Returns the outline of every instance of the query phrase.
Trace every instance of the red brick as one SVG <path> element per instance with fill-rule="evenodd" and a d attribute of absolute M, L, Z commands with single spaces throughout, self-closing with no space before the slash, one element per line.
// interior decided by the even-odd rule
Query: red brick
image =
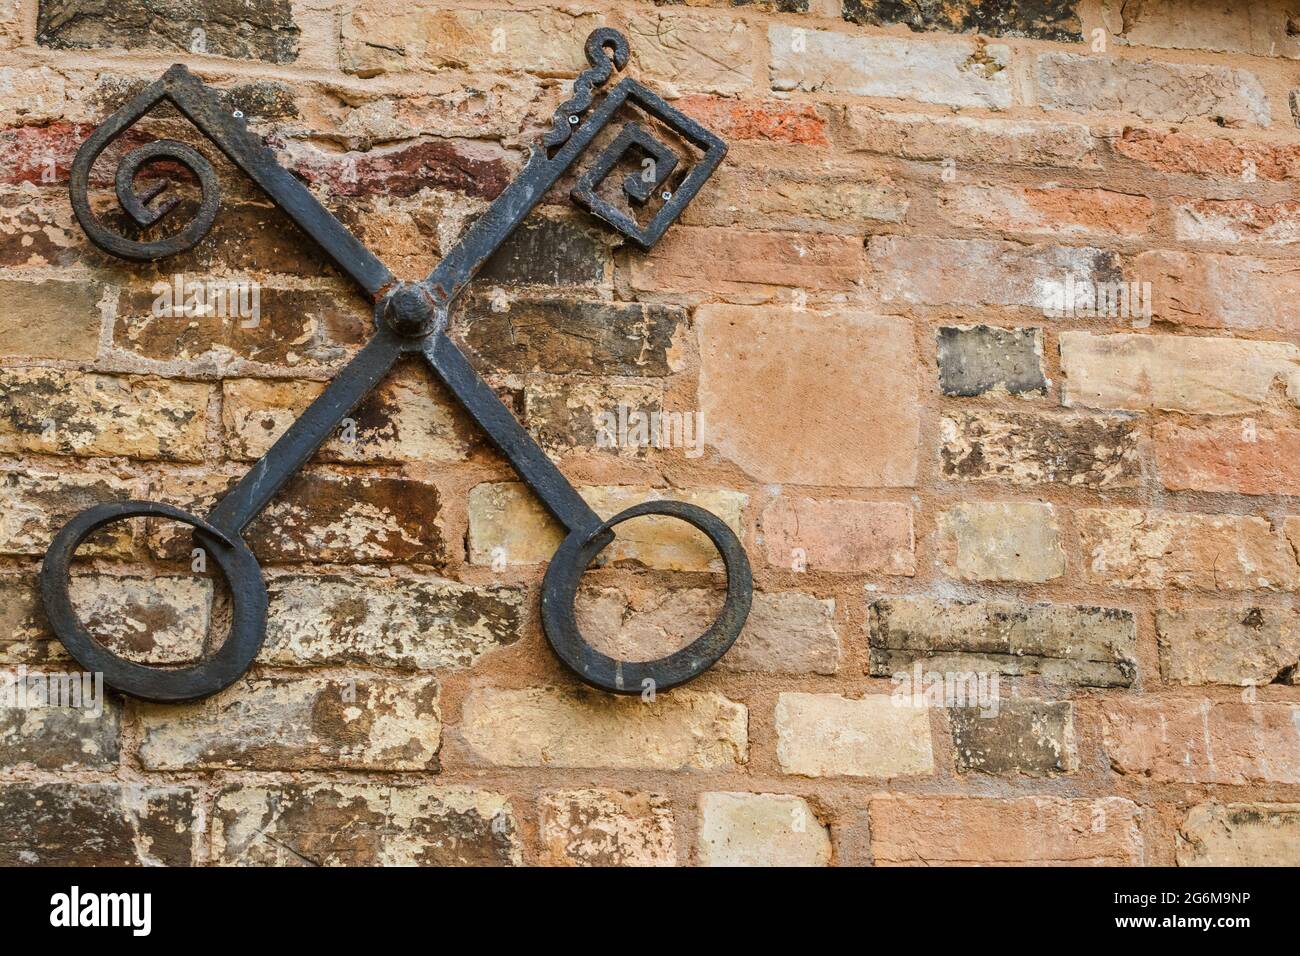
<path fill-rule="evenodd" d="M 632 286 L 638 290 L 674 292 L 747 293 L 761 292 L 764 286 L 815 290 L 851 289 L 860 279 L 862 244 L 860 237 L 758 232 L 727 228 L 698 228 L 678 225 L 649 252 L 632 258 Z"/>
<path fill-rule="evenodd" d="M 1165 487 L 1177 491 L 1185 490 L 1240 493 L 1254 495 L 1300 495 L 1300 474 L 1294 466 L 1300 458 L 1300 428 L 1259 426 L 1251 418 L 1233 422 L 1187 426 L 1172 422 L 1159 424 L 1154 434 L 1159 473 Z"/>
<path fill-rule="evenodd" d="M 453 190 L 476 198 L 493 199 L 502 191 L 514 174 L 499 152 L 481 146 L 464 146 L 441 140 L 429 140 L 349 154 L 327 153 L 302 146 L 293 145 L 291 169 L 312 185 L 322 187 L 334 196 L 351 197 L 378 195 L 393 197 L 412 196 L 424 188 Z"/>
<path fill-rule="evenodd" d="M 817 501 L 805 498 L 779 498 L 768 506 L 762 517 L 763 536 L 769 565 L 786 569 L 851 573 L 870 572 L 910 576 L 916 572 L 912 508 L 905 503 L 840 500 Z"/>
<path fill-rule="evenodd" d="M 1300 265 L 1293 259 L 1269 259 L 1244 256 L 1159 250 L 1144 252 L 1134 258 L 1131 270 L 1133 280 L 1151 285 L 1152 314 L 1167 322 L 1192 327 L 1243 329 L 1276 329 L 1292 332 L 1300 329 L 1300 300 L 1295 293 L 1300 287 Z"/>
<path fill-rule="evenodd" d="M 951 221 L 970 228 L 1044 235 L 1093 237 L 1098 236 L 1137 237 L 1150 231 L 1154 202 L 1146 197 L 1097 188 L 1088 188 L 961 185 L 947 188 L 939 194 L 939 209 Z"/>
<path fill-rule="evenodd" d="M 1288 200 L 1272 204 L 1260 204 L 1247 199 L 1185 199 L 1175 205 L 1174 237 L 1183 240 L 1228 243 L 1252 243 L 1290 245 L 1300 241 L 1300 201 Z"/>
<path fill-rule="evenodd" d="M 695 313 L 701 356 L 699 399 L 705 438 L 710 445 L 760 481 L 805 485 L 912 486 L 916 481 L 919 438 L 918 367 L 910 324 L 861 312 L 793 312 L 777 307 L 703 306 Z"/>
<path fill-rule="evenodd" d="M 1113 146 L 1121 155 L 1161 172 L 1191 174 L 1249 182 L 1251 177 L 1269 180 L 1283 180 L 1300 178 L 1300 144 L 1272 143 L 1236 138 L 1199 136 L 1179 130 L 1158 130 L 1142 128 L 1126 128 Z"/>
<path fill-rule="evenodd" d="M 1111 698 L 1085 705 L 1102 728 L 1103 745 L 1112 768 L 1119 774 L 1136 776 L 1152 782 L 1199 783 L 1235 785 L 1260 782 L 1292 784 L 1300 783 L 1300 737 L 1296 728 L 1296 709 L 1292 704 L 1220 702 L 1181 699 L 1151 700 Z"/>
<path fill-rule="evenodd" d="M 992 799 L 961 797 L 906 797 L 881 797 L 870 802 L 871 848 L 875 865 L 1031 865 L 1094 866 L 1139 865 L 1144 862 L 1144 846 L 1138 826 L 1139 808 L 1129 800 L 1111 796 L 1092 800 L 1037 796 Z"/>
<path fill-rule="evenodd" d="M 675 107 L 729 141 L 755 141 L 793 145 L 829 146 L 826 132 L 827 122 L 816 105 L 778 100 L 739 100 L 714 96 L 692 95 L 675 102 Z"/>

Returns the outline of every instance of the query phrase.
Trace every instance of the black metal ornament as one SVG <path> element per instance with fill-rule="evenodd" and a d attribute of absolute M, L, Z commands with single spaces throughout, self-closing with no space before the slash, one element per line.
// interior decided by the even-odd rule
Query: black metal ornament
<path fill-rule="evenodd" d="M 617 694 L 667 690 L 703 673 L 731 647 L 748 617 L 753 581 L 747 555 L 733 531 L 712 513 L 687 503 L 665 500 L 642 503 L 604 521 L 590 508 L 445 333 L 451 304 L 487 260 L 623 106 L 631 102 L 702 153 L 686 175 L 677 178 L 679 156 L 635 122 L 628 122 L 571 191 L 571 198 L 643 248 L 650 248 L 676 219 L 723 159 L 724 141 L 630 78 L 623 78 L 593 110 L 594 92 L 627 64 L 630 46 L 619 31 L 603 27 L 590 33 L 584 49 L 591 66 L 576 78 L 573 96 L 559 107 L 540 148 L 534 148 L 523 170 L 422 282 L 400 282 L 276 160 L 273 153 L 215 93 L 178 64 L 98 126 L 77 153 L 71 172 L 71 206 L 91 242 L 115 256 L 140 261 L 156 260 L 187 250 L 203 239 L 215 220 L 220 200 L 216 173 L 201 153 L 182 143 L 164 139 L 133 150 L 119 162 L 115 186 L 120 205 L 141 228 L 156 224 L 176 206 L 176 198 L 151 207 L 164 186 L 137 193 L 133 182 L 144 165 L 167 159 L 192 171 L 202 191 L 197 215 L 169 238 L 145 242 L 122 237 L 98 222 L 87 196 L 91 169 L 100 153 L 158 103 L 168 100 L 281 208 L 374 302 L 376 333 L 321 394 L 203 520 L 171 505 L 144 501 L 114 502 L 93 507 L 73 517 L 52 540 L 39 574 L 43 601 L 53 630 L 75 659 L 118 691 L 151 701 L 184 701 L 212 695 L 236 681 L 252 663 L 265 639 L 268 595 L 258 562 L 241 537 L 243 531 L 405 353 L 419 353 L 567 533 L 543 576 L 541 607 L 544 631 L 557 656 L 588 684 Z M 233 604 L 229 634 L 216 652 L 193 666 L 170 669 L 139 664 L 111 652 L 82 626 L 70 596 L 70 564 L 79 545 L 101 526 L 132 517 L 166 517 L 189 525 L 228 583 Z M 624 662 L 598 652 L 579 633 L 573 605 L 581 574 L 614 537 L 614 526 L 641 515 L 665 515 L 684 520 L 707 535 L 721 555 L 728 579 L 724 608 L 707 631 L 685 648 L 652 662 Z M 644 226 L 596 191 L 632 148 L 651 159 L 651 178 L 630 174 L 621 187 L 629 203 L 640 207 L 655 197 L 661 205 Z"/>

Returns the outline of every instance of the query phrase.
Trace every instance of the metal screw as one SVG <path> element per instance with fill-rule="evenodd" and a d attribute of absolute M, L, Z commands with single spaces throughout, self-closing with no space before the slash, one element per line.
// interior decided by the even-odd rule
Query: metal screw
<path fill-rule="evenodd" d="M 664 201 L 669 201 L 672 197 L 672 193 L 666 190 L 661 193 L 661 199 Z"/>
<path fill-rule="evenodd" d="M 238 119 L 243 119 L 244 115 L 243 111 L 238 109 L 232 112 L 233 118 Z"/>
<path fill-rule="evenodd" d="M 579 117 L 576 115 L 571 115 L 567 118 L 570 125 L 577 125 L 579 122 Z"/>

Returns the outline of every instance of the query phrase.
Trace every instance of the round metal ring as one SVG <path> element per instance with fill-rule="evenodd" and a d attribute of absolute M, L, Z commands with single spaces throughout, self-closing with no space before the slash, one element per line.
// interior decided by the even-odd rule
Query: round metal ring
<path fill-rule="evenodd" d="M 543 581 L 542 618 L 545 634 L 554 651 L 584 682 L 612 693 L 639 694 L 648 689 L 666 691 L 698 676 L 721 658 L 736 640 L 748 616 L 752 599 L 752 574 L 748 559 L 733 531 L 724 522 L 706 510 L 684 502 L 660 500 L 633 506 L 604 522 L 592 531 L 570 533 L 553 555 Z M 612 541 L 612 529 L 622 522 L 643 515 L 665 515 L 685 521 L 707 535 L 723 559 L 727 577 L 727 591 L 723 609 L 707 631 L 688 646 L 657 660 L 638 662 L 617 660 L 593 648 L 581 635 L 576 622 L 574 603 L 581 576 L 600 551 Z"/>
<path fill-rule="evenodd" d="M 215 694 L 237 680 L 254 660 L 264 640 L 267 611 L 267 592 L 256 558 L 238 536 L 232 536 L 198 518 L 170 505 L 144 501 L 125 501 L 98 505 L 76 515 L 60 530 L 49 547 L 40 571 L 40 585 L 43 602 L 52 629 L 78 663 L 89 672 L 102 674 L 105 685 L 148 701 L 166 702 L 191 700 Z M 215 654 L 198 664 L 184 668 L 166 669 L 141 664 L 122 658 L 97 641 L 80 622 L 70 594 L 70 564 L 77 548 L 94 532 L 111 522 L 133 517 L 164 517 L 190 525 L 227 580 L 232 602 L 231 632 Z"/>

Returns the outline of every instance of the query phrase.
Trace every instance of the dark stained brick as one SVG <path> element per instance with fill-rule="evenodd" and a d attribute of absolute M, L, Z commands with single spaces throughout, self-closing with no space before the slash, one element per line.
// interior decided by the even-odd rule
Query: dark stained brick
<path fill-rule="evenodd" d="M 481 368 L 487 371 L 573 373 L 601 376 L 616 375 L 655 377 L 671 374 L 669 353 L 686 320 L 684 309 L 670 306 L 615 302 L 518 299 L 509 302 L 507 311 L 494 311 L 488 299 L 472 298 L 461 316 L 452 323 L 455 334 L 464 341 Z"/>
<path fill-rule="evenodd" d="M 214 812 L 214 857 L 219 865 L 350 865 L 502 866 L 522 862 L 517 827 L 508 800 L 490 792 L 460 787 L 408 787 L 358 783 L 239 785 L 228 787 L 218 795 Z"/>
<path fill-rule="evenodd" d="M 454 190 L 476 198 L 493 199 L 505 188 L 512 176 L 512 169 L 497 155 L 477 155 L 461 146 L 444 140 L 422 140 L 396 147 L 356 153 L 340 154 L 313 152 L 294 163 L 293 170 L 314 186 L 323 186 L 334 196 L 354 197 L 379 194 L 407 198 L 425 188 Z"/>
<path fill-rule="evenodd" d="M 119 761 L 121 709 L 117 697 L 108 697 L 101 680 L 97 685 L 93 678 L 83 679 L 83 673 L 76 669 L 43 672 L 23 668 L 0 673 L 0 767 L 33 767 L 43 770 L 113 770 Z M 49 694 L 62 695 L 51 704 L 45 696 Z"/>
<path fill-rule="evenodd" d="M 167 361 L 200 359 L 217 351 L 253 361 L 281 365 L 330 364 L 344 359 L 348 347 L 362 345 L 374 330 L 373 313 L 360 297 L 347 291 L 259 288 L 257 321 L 235 316 L 174 314 L 167 309 L 168 300 L 161 300 L 156 316 L 153 310 L 163 291 L 135 287 L 120 292 L 113 336 L 114 346 L 148 358 Z M 195 281 L 206 277 L 190 275 Z"/>
<path fill-rule="evenodd" d="M 1000 386 L 1013 394 L 1044 392 L 1047 384 L 1042 371 L 1041 330 L 1033 328 L 1006 329 L 981 325 L 972 327 L 943 327 L 938 330 L 938 359 L 941 387 L 945 395 L 969 397 L 982 394 Z"/>
<path fill-rule="evenodd" d="M 37 41 L 40 45 L 60 49 L 127 48 L 210 54 L 278 63 L 292 62 L 297 58 L 299 29 L 293 20 L 291 0 L 118 0 L 41 0 L 38 8 Z"/>
<path fill-rule="evenodd" d="M 729 0 L 732 7 L 751 7 L 767 11 L 787 13 L 800 13 L 808 11 L 810 0 Z"/>
<path fill-rule="evenodd" d="M 1047 776 L 1071 772 L 1077 769 L 1071 704 L 1067 701 L 1049 701 L 1026 699 L 1004 699 L 997 702 L 996 707 L 955 707 L 948 710 L 958 773 L 976 772 L 1001 775 Z"/>
<path fill-rule="evenodd" d="M 154 865 L 183 866 L 192 864 L 196 807 L 192 788 L 137 784 L 69 783 L 55 784 L 13 783 L 0 785 L 0 866 L 133 866 Z"/>
<path fill-rule="evenodd" d="M 387 563 L 442 564 L 446 546 L 437 523 L 439 500 L 436 485 L 414 479 L 307 472 L 292 479 L 244 533 L 246 542 L 262 563 Z M 162 480 L 150 491 L 157 500 L 171 501 L 194 514 L 206 514 L 237 478 L 209 478 Z M 189 555 L 193 543 L 189 533 L 176 524 L 150 520 L 150 550 L 161 558 L 174 559 Z"/>
<path fill-rule="evenodd" d="M 1136 674 L 1136 625 L 1133 612 L 1121 609 L 1002 601 L 944 601 L 924 597 L 908 598 L 899 597 L 874 601 L 869 608 L 870 674 L 883 677 L 910 671 L 919 662 L 924 670 L 989 671 L 1015 676 L 1039 673 L 1049 680 L 1083 686 L 1131 686 Z"/>
<path fill-rule="evenodd" d="M 215 88 L 215 92 L 227 109 L 241 109 L 249 120 L 292 119 L 300 116 L 292 87 L 279 81 L 259 80 L 226 88 Z M 107 115 L 122 106 L 141 91 L 151 80 L 139 77 L 107 74 L 100 74 L 90 95 L 94 113 Z M 149 116 L 180 116 L 169 104 L 160 103 Z"/>
<path fill-rule="evenodd" d="M 1094 488 L 1134 486 L 1140 478 L 1139 429 L 1136 419 L 1119 415 L 990 411 L 986 412 L 963 411 L 946 415 L 941 422 L 940 466 L 944 477 L 972 480 L 995 480 L 1024 485 L 1055 483 Z"/>
<path fill-rule="evenodd" d="M 610 254 L 608 246 L 598 235 L 567 220 L 533 217 L 518 227 L 485 264 L 479 275 L 480 282 L 574 286 L 598 285 L 604 283 Z"/>
<path fill-rule="evenodd" d="M 947 0 L 843 0 L 843 19 L 863 25 L 879 26 L 903 23 L 914 31 L 974 32 L 992 36 L 1009 36 L 1061 41 L 1080 41 L 1082 37 L 1078 12 L 1079 0 L 964 0 L 958 3 Z"/>

